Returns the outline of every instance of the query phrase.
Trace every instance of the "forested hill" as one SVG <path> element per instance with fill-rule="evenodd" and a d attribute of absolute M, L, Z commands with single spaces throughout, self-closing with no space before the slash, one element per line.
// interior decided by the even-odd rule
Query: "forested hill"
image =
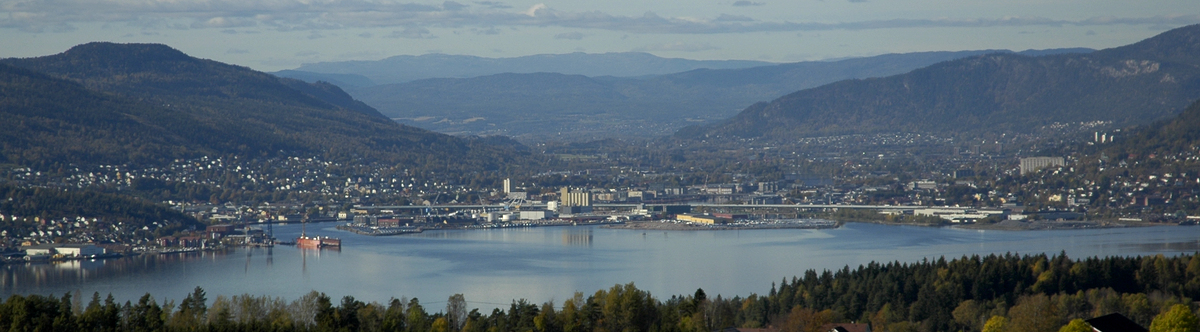
<path fill-rule="evenodd" d="M 977 135 L 991 133 L 1026 132 L 1055 123 L 1110 121 L 1119 126 L 1145 123 L 1175 115 L 1200 95 L 1200 25 L 1171 30 L 1136 44 L 1084 54 L 1064 54 L 1033 57 L 1011 54 L 991 54 L 940 63 L 904 74 L 882 78 L 843 81 L 793 93 L 770 102 L 752 105 L 733 118 L 711 125 L 685 128 L 675 135 L 682 138 L 723 137 L 763 137 L 777 139 L 845 134 L 903 132 Z"/>
<path fill-rule="evenodd" d="M 146 163 L 163 158 L 176 158 L 195 154 L 216 152 L 221 146 L 207 146 L 198 142 L 208 139 L 203 126 L 194 126 L 199 120 L 190 114 L 182 113 L 170 114 L 160 107 L 137 103 L 120 97 L 89 90 L 78 84 L 16 67 L 0 64 L 0 111 L 4 116 L 0 117 L 0 161 L 26 165 L 52 161 L 74 162 L 87 161 L 104 164 L 121 163 Z"/>
<path fill-rule="evenodd" d="M 1114 145 L 1106 147 L 1104 151 L 1108 154 L 1114 156 L 1127 156 L 1131 154 L 1141 155 L 1146 154 L 1177 155 L 1190 152 L 1194 154 L 1200 146 L 1200 100 L 1193 103 L 1175 118 L 1137 129 L 1119 138 Z"/>
<path fill-rule="evenodd" d="M 202 97 L 221 100 L 256 100 L 292 106 L 319 108 L 344 108 L 383 118 L 381 114 L 363 103 L 355 101 L 338 88 L 327 84 L 308 84 L 301 81 L 281 78 L 247 68 L 188 56 L 182 52 L 161 44 L 121 44 L 102 42 L 94 42 L 76 46 L 62 53 L 48 56 L 22 59 L 4 59 L 6 63 L 81 83 L 91 89 L 114 92 L 137 98 L 169 100 L 176 98 Z"/>
<path fill-rule="evenodd" d="M 299 155 L 320 156 L 334 160 L 376 161 L 416 166 L 431 165 L 475 170 L 496 168 L 502 154 L 511 162 L 521 163 L 523 156 L 511 147 L 490 145 L 481 140 L 462 139 L 394 123 L 333 85 L 304 83 L 209 60 L 196 59 L 164 45 L 89 43 L 56 55 L 24 59 L 3 59 L 0 63 L 25 68 L 0 67 L 4 116 L 0 117 L 0 136 L 6 137 L 3 154 L 9 162 L 27 165 L 45 165 L 49 163 L 143 163 L 211 153 L 251 156 Z"/>
<path fill-rule="evenodd" d="M 68 191 L 51 188 L 25 188 L 7 183 L 0 183 L 0 197 L 7 198 L 0 201 L 0 228 L 23 235 L 37 230 L 38 224 L 31 219 L 36 217 L 42 220 L 67 220 L 74 222 L 81 218 L 101 220 L 108 225 L 122 225 L 129 230 L 125 236 L 133 235 L 148 226 L 155 228 L 152 233 L 159 235 L 168 235 L 180 230 L 203 228 L 204 224 L 189 215 L 158 204 L 131 197 L 88 190 L 78 190 Z"/>

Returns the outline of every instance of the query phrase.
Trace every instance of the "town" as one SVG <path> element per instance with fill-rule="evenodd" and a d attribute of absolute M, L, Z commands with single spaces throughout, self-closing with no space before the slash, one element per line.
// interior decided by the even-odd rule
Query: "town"
<path fill-rule="evenodd" d="M 109 165 L 44 172 L 23 168 L 8 168 L 3 175 L 11 182 L 50 188 L 130 193 L 194 217 L 208 226 L 162 233 L 170 225 L 154 221 L 136 229 L 90 216 L 47 218 L 40 216 L 0 216 L 5 225 L 35 225 L 0 230 L 6 252 L 13 256 L 18 247 L 40 250 L 25 257 L 44 258 L 46 246 L 88 243 L 105 245 L 100 254 L 150 252 L 249 245 L 271 245 L 270 223 L 338 222 L 343 230 L 370 235 L 398 235 L 428 230 L 592 224 L 607 225 L 657 222 L 670 229 L 724 229 L 740 227 L 829 227 L 815 220 L 986 226 L 1015 229 L 1105 227 L 1159 223 L 1194 224 L 1199 216 L 1187 214 L 1200 204 L 1200 154 L 1194 149 L 1173 155 L 1113 156 L 1088 154 L 1078 148 L 1109 144 L 1121 133 L 1095 132 L 1074 141 L 1012 138 L 1009 143 L 960 144 L 953 139 L 911 134 L 825 137 L 802 140 L 791 146 L 743 140 L 728 150 L 690 149 L 682 144 L 666 153 L 668 160 L 678 153 L 680 160 L 652 163 L 637 155 L 658 146 L 641 149 L 631 144 L 597 148 L 574 145 L 537 145 L 561 170 L 526 171 L 500 178 L 501 174 L 452 174 L 375 164 L 353 165 L 310 157 L 267 158 L 209 157 L 176 161 L 165 167 L 138 168 L 125 165 Z M 1075 132 L 1095 128 L 1098 124 L 1076 124 Z M 1036 151 L 1059 151 L 1057 156 L 1032 155 Z"/>

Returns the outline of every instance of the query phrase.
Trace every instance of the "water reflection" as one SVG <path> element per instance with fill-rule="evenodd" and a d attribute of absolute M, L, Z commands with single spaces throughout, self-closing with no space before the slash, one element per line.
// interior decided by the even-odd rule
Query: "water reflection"
<path fill-rule="evenodd" d="M 591 247 L 593 239 L 593 236 L 591 228 L 586 228 L 580 229 L 572 227 L 566 228 L 562 231 L 562 244 L 568 246 L 580 246 Z"/>
<path fill-rule="evenodd" d="M 1149 252 L 1174 253 L 1177 252 L 1195 252 L 1200 251 L 1200 240 L 1195 241 L 1177 242 L 1149 243 L 1123 244 L 1121 247 L 1129 249 L 1132 251 Z"/>
<path fill-rule="evenodd" d="M 464 239 L 469 237 L 468 233 L 471 230 L 431 230 L 429 231 L 425 231 L 421 233 L 417 233 L 415 236 L 428 238 L 447 239 Z"/>
<path fill-rule="evenodd" d="M 11 293 L 16 290 L 85 282 L 95 279 L 102 279 L 132 274 L 138 274 L 172 266 L 179 263 L 200 261 L 208 256 L 226 255 L 226 252 L 190 252 L 155 255 L 143 255 L 119 258 L 37 262 L 3 265 L 0 275 L 0 288 L 6 293 Z"/>
<path fill-rule="evenodd" d="M 343 233 L 330 227 L 307 228 L 310 235 L 342 237 L 344 246 L 339 250 L 288 247 L 235 249 L 230 251 L 141 256 L 106 260 L 0 265 L 0 297 L 16 294 L 59 294 L 76 291 L 111 293 L 120 301 L 133 300 L 148 292 L 160 300 L 180 300 L 199 285 L 213 296 L 247 294 L 278 296 L 294 299 L 314 289 L 337 297 L 349 295 L 362 300 L 384 302 L 393 297 L 445 298 L 457 292 L 479 302 L 506 303 L 522 297 L 536 303 L 567 297 L 575 291 L 590 292 L 630 282 L 657 295 L 690 294 L 700 287 L 710 294 L 741 295 L 764 292 L 780 278 L 803 274 L 806 269 L 837 269 L 874 262 L 911 262 L 929 258 L 1012 253 L 1026 254 L 1066 252 L 1072 259 L 1095 256 L 1193 253 L 1200 250 L 1199 227 L 1157 227 L 1133 229 L 1015 232 L 903 227 L 851 223 L 842 228 L 826 230 L 761 230 L 680 232 L 615 230 L 592 227 L 556 227 L 427 232 L 413 235 L 374 237 Z M 275 226 L 278 238 L 299 237 L 300 226 Z"/>

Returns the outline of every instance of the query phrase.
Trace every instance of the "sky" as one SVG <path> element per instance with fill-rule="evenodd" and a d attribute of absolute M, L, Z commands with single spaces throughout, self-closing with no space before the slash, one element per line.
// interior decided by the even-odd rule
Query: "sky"
<path fill-rule="evenodd" d="M 663 57 L 714 60 L 732 59 L 789 62 L 846 58 L 892 53 L 994 49 L 1022 50 L 1072 47 L 1107 48 L 1129 44 L 1173 28 L 1200 23 L 1200 0 L 643 0 L 458 0 L 452 1 L 392 0 L 0 0 L 0 57 L 31 57 L 60 53 L 75 45 L 95 41 L 127 43 L 162 43 L 194 56 L 269 71 L 295 68 L 304 63 L 328 61 L 377 60 L 391 56 L 436 53 L 497 57 L 566 53 L 647 52 Z"/>

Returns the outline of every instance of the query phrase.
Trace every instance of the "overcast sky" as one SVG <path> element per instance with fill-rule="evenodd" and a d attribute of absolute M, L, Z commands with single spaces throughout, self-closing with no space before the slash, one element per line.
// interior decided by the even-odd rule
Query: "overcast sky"
<path fill-rule="evenodd" d="M 28 57 L 59 53 L 74 45 L 92 41 L 164 43 L 194 56 L 270 71 L 293 68 L 308 62 L 381 59 L 389 56 L 437 53 L 506 57 L 536 54 L 582 52 L 592 53 L 642 51 L 665 57 L 700 59 L 741 59 L 789 62 L 920 51 L 995 49 L 1020 50 L 1071 47 L 1107 48 L 1131 43 L 1173 28 L 1200 23 L 1200 0 L 625 0 L 489 0 L 485 1 L 349 0 L 0 0 L 0 57 Z"/>

